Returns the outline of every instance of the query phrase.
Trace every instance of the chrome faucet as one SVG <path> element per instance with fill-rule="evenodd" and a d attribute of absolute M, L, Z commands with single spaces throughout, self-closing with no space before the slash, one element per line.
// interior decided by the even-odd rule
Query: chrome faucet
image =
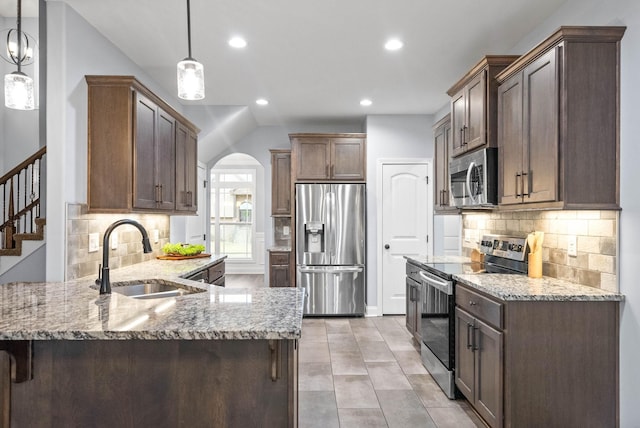
<path fill-rule="evenodd" d="M 103 260 L 101 269 L 99 271 L 99 276 L 95 283 L 100 284 L 100 294 L 111 294 L 111 288 L 109 274 L 109 238 L 114 229 L 119 226 L 125 224 L 133 225 L 139 230 L 142 235 L 143 253 L 148 253 L 152 252 L 151 246 L 146 229 L 139 222 L 129 219 L 122 219 L 111 224 L 105 231 L 103 242 Z"/>

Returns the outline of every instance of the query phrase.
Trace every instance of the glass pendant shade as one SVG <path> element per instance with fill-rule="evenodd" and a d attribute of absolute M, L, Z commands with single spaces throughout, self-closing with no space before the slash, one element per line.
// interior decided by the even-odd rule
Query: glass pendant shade
<path fill-rule="evenodd" d="M 5 93 L 5 106 L 9 108 L 21 110 L 33 110 L 35 106 L 34 99 L 34 86 L 33 79 L 21 72 L 16 71 L 12 73 L 5 75 L 4 81 Z"/>
<path fill-rule="evenodd" d="M 177 67 L 178 95 L 180 99 L 191 100 L 199 100 L 205 98 L 204 75 L 204 69 L 202 64 L 191 58 L 186 58 L 178 63 Z"/>

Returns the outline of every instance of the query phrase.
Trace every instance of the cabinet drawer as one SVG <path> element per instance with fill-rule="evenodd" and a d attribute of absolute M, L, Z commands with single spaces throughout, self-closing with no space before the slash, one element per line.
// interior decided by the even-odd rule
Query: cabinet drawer
<path fill-rule="evenodd" d="M 289 253 L 270 253 L 270 264 L 273 265 L 289 265 Z"/>
<path fill-rule="evenodd" d="M 497 328 L 501 329 L 503 328 L 502 321 L 503 304 L 502 304 L 457 284 L 456 287 L 456 305 L 473 315 L 492 325 Z"/>
<path fill-rule="evenodd" d="M 225 274 L 225 265 L 224 263 L 220 263 L 208 268 L 208 279 L 209 283 L 215 283 L 216 280 L 221 277 Z"/>

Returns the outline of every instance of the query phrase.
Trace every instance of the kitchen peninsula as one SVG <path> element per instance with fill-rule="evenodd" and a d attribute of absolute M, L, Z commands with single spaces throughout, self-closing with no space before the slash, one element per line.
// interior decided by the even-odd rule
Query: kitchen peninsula
<path fill-rule="evenodd" d="M 111 272 L 112 289 L 127 283 L 150 281 L 175 284 L 191 293 L 180 296 L 146 299 L 133 298 L 114 292 L 110 295 L 99 296 L 93 277 L 61 283 L 15 283 L 0 286 L 0 348 L 9 352 L 0 352 L 1 395 L 0 426 L 52 427 L 57 426 L 131 427 L 230 426 L 297 426 L 297 340 L 301 337 L 303 293 L 295 288 L 230 289 L 182 279 L 219 262 L 218 257 L 177 261 L 150 261 Z"/>

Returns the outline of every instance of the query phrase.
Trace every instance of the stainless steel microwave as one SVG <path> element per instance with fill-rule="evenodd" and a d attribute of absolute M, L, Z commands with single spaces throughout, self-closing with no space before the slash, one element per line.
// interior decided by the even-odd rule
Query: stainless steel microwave
<path fill-rule="evenodd" d="M 449 165 L 451 205 L 460 208 L 474 208 L 491 207 L 497 205 L 497 191 L 498 169 L 497 148 L 486 148 L 466 154 L 451 160 Z"/>

